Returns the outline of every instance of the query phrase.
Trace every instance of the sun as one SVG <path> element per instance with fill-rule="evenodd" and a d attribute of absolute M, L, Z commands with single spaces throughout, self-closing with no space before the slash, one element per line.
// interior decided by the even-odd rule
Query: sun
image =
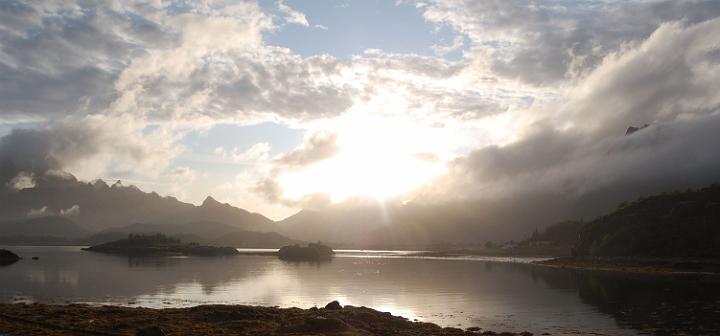
<path fill-rule="evenodd" d="M 440 134 L 442 130 L 416 123 L 379 117 L 365 116 L 349 120 L 338 130 L 338 139 L 339 151 L 335 156 L 299 171 L 282 174 L 278 179 L 284 191 L 284 196 L 291 199 L 298 199 L 308 194 L 321 193 L 329 195 L 333 202 L 339 202 L 353 196 L 367 196 L 382 200 L 400 196 L 419 187 L 433 178 L 445 172 L 445 163 L 442 159 L 447 148 L 443 140 L 447 138 L 445 134 Z"/>

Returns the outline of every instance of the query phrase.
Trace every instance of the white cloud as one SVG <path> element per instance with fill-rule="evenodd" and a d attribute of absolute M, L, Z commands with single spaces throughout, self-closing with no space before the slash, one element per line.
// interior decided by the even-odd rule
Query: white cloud
<path fill-rule="evenodd" d="M 464 47 L 464 36 L 456 36 L 453 40 L 451 44 L 447 45 L 433 45 L 432 48 L 434 52 L 437 56 L 444 56 L 455 51 L 459 50 Z"/>
<path fill-rule="evenodd" d="M 43 206 L 43 207 L 36 209 L 30 209 L 27 214 L 27 217 L 40 217 L 45 216 L 50 214 L 52 213 L 48 211 L 48 207 L 47 206 Z"/>
<path fill-rule="evenodd" d="M 6 184 L 10 189 L 14 191 L 18 191 L 30 188 L 34 188 L 36 185 L 34 178 L 34 174 L 31 172 L 27 172 L 21 171 L 11 180 Z"/>
<path fill-rule="evenodd" d="M 271 147 L 268 143 L 262 142 L 264 143 L 257 143 L 248 148 L 244 151 L 240 151 L 236 146 L 231 154 L 233 161 L 237 162 L 250 163 L 260 161 L 268 160 Z"/>
<path fill-rule="evenodd" d="M 63 216 L 69 217 L 78 216 L 80 213 L 80 206 L 76 204 L 66 209 L 61 209 L 60 211 L 60 215 Z"/>
<path fill-rule="evenodd" d="M 308 27 L 309 23 L 306 17 L 303 13 L 291 8 L 287 5 L 281 0 L 278 0 L 278 9 L 285 15 L 284 19 L 291 24 L 296 24 Z"/>

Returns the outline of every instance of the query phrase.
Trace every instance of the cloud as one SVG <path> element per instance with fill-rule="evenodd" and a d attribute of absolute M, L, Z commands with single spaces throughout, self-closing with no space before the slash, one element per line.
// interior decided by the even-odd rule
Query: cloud
<path fill-rule="evenodd" d="M 295 207 L 299 205 L 304 205 L 308 203 L 316 203 L 317 195 L 306 195 L 298 199 L 291 199 L 285 196 L 283 187 L 278 179 L 283 173 L 287 173 L 290 170 L 302 170 L 319 162 L 330 159 L 336 155 L 339 151 L 339 147 L 337 141 L 337 134 L 330 132 L 314 132 L 307 134 L 302 145 L 274 159 L 258 170 L 252 180 L 252 184 L 248 186 L 249 190 L 263 198 L 268 202 Z"/>
<path fill-rule="evenodd" d="M 13 178 L 7 183 L 7 187 L 14 191 L 18 191 L 30 188 L 34 188 L 36 185 L 34 178 L 34 174 L 31 172 L 19 172 L 18 175 Z"/>
<path fill-rule="evenodd" d="M 685 117 L 696 117 L 717 113 L 720 103 L 720 98 L 717 94 L 720 87 L 716 73 L 720 68 L 720 44 L 713 36 L 720 33 L 720 19 L 715 19 L 688 26 L 678 22 L 663 24 L 643 43 L 636 48 L 620 53 L 614 53 L 605 58 L 601 65 L 580 85 L 575 88 L 571 94 L 575 98 L 566 108 L 576 127 L 603 134 L 608 134 L 622 127 L 654 122 L 662 123 Z"/>
<path fill-rule="evenodd" d="M 43 206 L 43 207 L 36 209 L 30 209 L 27 214 L 27 217 L 40 217 L 45 216 L 49 214 L 51 214 L 51 212 L 48 212 L 48 208 L 47 206 Z"/>
<path fill-rule="evenodd" d="M 137 117 L 161 121 L 246 121 L 276 115 L 289 119 L 304 120 L 335 115 L 344 111 L 350 104 L 349 94 L 332 80 L 339 63 L 330 57 L 300 58 L 285 49 L 262 45 L 262 33 L 276 28 L 257 3 L 211 1 L 185 4 L 181 9 L 165 6 L 122 4 L 104 5 L 68 2 L 62 4 L 6 3 L 9 18 L 0 23 L 0 102 L 0 116 L 7 120 L 57 120 L 71 115 L 78 117 L 95 114 L 133 114 Z M 280 2 L 278 6 L 293 22 L 308 25 L 303 15 Z"/>
<path fill-rule="evenodd" d="M 40 176 L 58 171 L 67 170 L 84 179 L 90 179 L 99 176 L 120 176 L 132 173 L 146 173 L 159 172 L 169 164 L 169 160 L 183 149 L 176 144 L 177 135 L 160 128 L 150 132 L 143 132 L 142 126 L 127 118 L 111 118 L 100 116 L 93 116 L 80 119 L 49 124 L 28 129 L 15 129 L 9 134 L 0 139 L 0 169 L 2 181 L 7 182 L 20 174 Z"/>
<path fill-rule="evenodd" d="M 60 215 L 63 216 L 69 217 L 78 216 L 80 213 L 80 206 L 76 204 L 66 209 L 61 209 L 60 211 Z"/>
<path fill-rule="evenodd" d="M 392 148 L 398 155 L 383 153 L 385 159 L 408 155 L 421 162 L 448 162 L 450 174 L 422 192 L 440 202 L 451 199 L 512 198 L 524 193 L 537 195 L 550 191 L 568 201 L 604 190 L 624 191 L 624 186 L 642 184 L 637 190 L 658 190 L 665 187 L 711 180 L 710 167 L 715 167 L 714 157 L 698 150 L 710 150 L 703 141 L 716 141 L 706 125 L 715 125 L 718 108 L 718 19 L 720 3 L 712 0 L 613 2 L 432 0 L 415 6 L 426 20 L 461 33 L 450 44 L 430 46 L 436 56 L 388 53 L 378 49 L 342 60 L 329 55 L 303 57 L 286 48 L 271 45 L 262 38 L 290 23 L 311 27 L 305 15 L 280 1 L 269 15 L 256 2 L 205 1 L 182 4 L 118 2 L 113 3 L 8 1 L 0 4 L 0 117 L 4 129 L 15 128 L 0 138 L 0 181 L 6 189 L 28 188 L 49 179 L 71 179 L 56 173 L 68 171 L 83 179 L 114 177 L 163 182 L 168 192 L 179 194 L 194 188 L 199 168 L 190 164 L 175 168 L 171 161 L 186 149 L 178 143 L 185 133 L 221 122 L 244 124 L 271 121 L 309 130 L 303 145 L 271 158 L 269 143 L 261 142 L 247 148 L 218 148 L 216 154 L 237 162 L 253 163 L 233 181 L 227 199 L 237 190 L 286 205 L 310 204 L 284 199 L 279 176 L 288 171 L 296 172 L 338 157 L 339 139 L 348 138 L 354 127 L 342 127 L 343 120 L 376 121 L 384 126 L 364 125 L 355 148 Z M 628 126 L 652 125 L 628 137 L 623 135 Z M 451 60 L 441 57 L 462 49 L 462 59 Z M 371 167 L 379 172 L 392 170 L 381 162 Z M 429 125 L 443 125 L 443 132 L 427 132 Z M 409 138 L 430 148 L 405 146 Z M 381 127 L 387 135 L 380 141 L 372 138 Z M 438 137 L 426 143 L 415 132 Z M 259 201 L 249 197 L 244 200 L 259 206 Z M 328 197 L 309 193 L 307 199 Z M 369 161 L 377 153 L 366 150 Z M 653 169 L 642 168 L 646 161 Z"/>
<path fill-rule="evenodd" d="M 321 24 L 315 24 L 313 27 L 319 29 L 328 31 L 326 30 L 330 29 L 328 27 Z"/>
<path fill-rule="evenodd" d="M 456 36 L 453 40 L 452 44 L 448 45 L 432 45 L 432 49 L 437 56 L 444 56 L 455 51 L 459 50 L 464 47 L 464 36 Z"/>
<path fill-rule="evenodd" d="M 288 167 L 304 167 L 332 157 L 338 152 L 337 138 L 337 134 L 333 133 L 325 133 L 321 132 L 312 134 L 306 138 L 302 146 L 283 155 L 275 160 L 277 164 Z"/>
<path fill-rule="evenodd" d="M 3 103 L 0 112 L 7 119 L 40 118 L 61 118 L 69 114 L 82 115 L 91 113 L 108 105 L 117 96 L 112 85 L 119 71 L 126 65 L 137 50 L 146 47 L 162 47 L 174 39 L 173 35 L 165 30 L 153 17 L 133 6 L 97 6 L 67 1 L 59 3 L 6 1 L 2 6 L 0 26 L 0 99 Z M 150 6 L 143 6 L 144 10 L 158 12 Z"/>
<path fill-rule="evenodd" d="M 195 173 L 191 168 L 187 167 L 176 167 L 171 170 L 170 173 L 173 178 L 176 178 L 186 180 L 193 180 L 195 177 Z"/>
<path fill-rule="evenodd" d="M 549 224 L 554 220 L 593 216 L 609 210 L 621 201 L 659 192 L 702 186 L 720 181 L 720 155 L 713 149 L 720 140 L 720 99 L 717 94 L 720 77 L 720 44 L 713 37 L 720 33 L 720 18 L 696 24 L 668 23 L 661 26 L 644 42 L 633 47 L 610 55 L 574 89 L 568 92 L 568 100 L 527 129 L 517 141 L 504 145 L 493 145 L 478 149 L 453 161 L 449 166 L 450 173 L 427 186 L 422 197 L 427 201 L 434 199 L 476 200 L 488 205 L 500 203 L 521 213 L 543 211 L 544 215 L 532 220 L 530 215 L 521 221 L 506 218 L 507 225 L 528 225 Z M 647 124 L 651 126 L 625 136 L 627 127 Z"/>
<path fill-rule="evenodd" d="M 285 21 L 291 24 L 296 24 L 308 27 L 309 23 L 306 17 L 303 13 L 293 9 L 287 5 L 281 0 L 278 0 L 278 9 L 285 15 L 284 17 Z"/>
<path fill-rule="evenodd" d="M 420 8 L 425 18 L 440 25 L 448 25 L 465 34 L 472 40 L 474 50 L 485 50 L 490 59 L 486 69 L 501 76 L 539 85 L 557 84 L 565 80 L 580 77 L 590 71 L 600 63 L 605 56 L 645 39 L 663 22 L 681 20 L 691 24 L 708 20 L 720 14 L 720 3 L 711 0 L 699 1 L 654 1 L 586 2 L 511 0 L 478 1 L 466 0 L 435 0 Z"/>

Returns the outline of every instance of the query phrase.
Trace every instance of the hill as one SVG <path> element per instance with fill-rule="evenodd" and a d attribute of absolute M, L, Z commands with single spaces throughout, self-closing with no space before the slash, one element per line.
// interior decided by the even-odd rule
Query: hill
<path fill-rule="evenodd" d="M 222 246 L 231 246 L 239 248 L 279 248 L 287 245 L 300 244 L 301 241 L 288 238 L 275 232 L 263 232 L 241 231 L 235 231 L 227 234 L 211 242 L 213 245 Z"/>
<path fill-rule="evenodd" d="M 154 233 L 160 233 L 171 236 L 185 236 L 186 239 L 193 237 L 189 240 L 208 242 L 216 239 L 221 236 L 237 231 L 236 227 L 221 223 L 209 221 L 200 221 L 196 222 L 171 224 L 155 224 L 137 223 L 124 226 L 107 229 L 87 237 L 88 242 L 93 243 L 105 242 L 111 240 L 116 240 L 125 237 L 129 234 Z"/>
<path fill-rule="evenodd" d="M 59 216 L 47 216 L 42 217 L 0 222 L 0 237 L 4 238 L 15 237 L 37 238 L 40 237 L 72 238 L 78 238 L 87 235 L 88 231 L 71 220 L 67 218 Z"/>
<path fill-rule="evenodd" d="M 585 224 L 580 231 L 576 247 L 577 254 L 583 256 L 621 256 L 666 258 L 670 257 L 697 258 L 720 258 L 720 185 L 712 185 L 710 187 L 682 192 L 667 193 L 639 199 L 633 202 L 624 202 L 613 212 Z"/>

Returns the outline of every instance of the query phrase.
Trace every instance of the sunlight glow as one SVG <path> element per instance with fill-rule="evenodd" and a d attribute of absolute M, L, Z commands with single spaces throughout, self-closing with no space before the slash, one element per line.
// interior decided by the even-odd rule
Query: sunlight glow
<path fill-rule="evenodd" d="M 340 151 L 335 157 L 318 163 L 301 171 L 286 173 L 279 178 L 286 197 L 296 199 L 311 193 L 322 193 L 330 195 L 332 202 L 338 202 L 353 196 L 370 196 L 381 200 L 399 196 L 418 187 L 432 178 L 445 172 L 445 163 L 441 158 L 447 155 L 448 147 L 445 134 L 446 130 L 390 118 L 357 115 L 346 117 L 341 125 L 338 139 Z"/>

